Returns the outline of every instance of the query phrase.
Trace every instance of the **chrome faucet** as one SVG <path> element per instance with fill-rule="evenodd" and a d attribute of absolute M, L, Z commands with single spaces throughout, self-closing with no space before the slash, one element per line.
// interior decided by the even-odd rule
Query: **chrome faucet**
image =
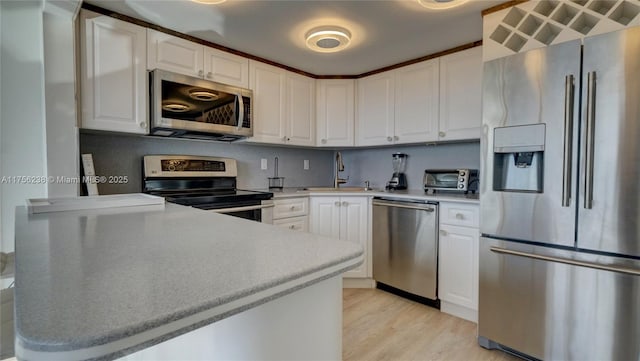
<path fill-rule="evenodd" d="M 344 164 L 342 158 L 341 152 L 337 152 L 336 155 L 336 168 L 334 180 L 334 188 L 338 188 L 340 184 L 346 183 L 348 179 L 343 179 L 339 177 L 339 172 L 345 171 L 344 170 Z"/>

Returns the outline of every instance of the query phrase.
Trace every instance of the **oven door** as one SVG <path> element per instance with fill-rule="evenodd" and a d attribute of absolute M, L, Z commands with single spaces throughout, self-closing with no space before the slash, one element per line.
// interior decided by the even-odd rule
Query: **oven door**
<path fill-rule="evenodd" d="M 243 205 L 214 209 L 210 209 L 211 211 L 251 220 L 264 223 L 271 224 L 273 223 L 273 209 L 274 205 L 272 200 L 265 200 L 260 203 L 248 205 Z"/>

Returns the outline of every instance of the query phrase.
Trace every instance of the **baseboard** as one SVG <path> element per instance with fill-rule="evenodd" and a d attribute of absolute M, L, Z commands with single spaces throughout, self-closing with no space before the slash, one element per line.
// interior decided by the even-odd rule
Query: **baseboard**
<path fill-rule="evenodd" d="M 376 284 L 374 280 L 370 278 L 343 278 L 343 288 L 375 288 Z"/>
<path fill-rule="evenodd" d="M 445 313 L 476 323 L 478 318 L 478 314 L 477 310 L 470 309 L 466 307 L 461 306 L 441 300 L 440 310 Z"/>

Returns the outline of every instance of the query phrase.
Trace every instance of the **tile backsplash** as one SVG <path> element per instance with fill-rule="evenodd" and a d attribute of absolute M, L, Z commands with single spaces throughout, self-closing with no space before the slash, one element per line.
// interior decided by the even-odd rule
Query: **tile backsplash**
<path fill-rule="evenodd" d="M 226 157 L 236 159 L 238 163 L 238 189 L 266 189 L 268 185 L 268 178 L 273 176 L 274 157 L 279 157 L 279 176 L 284 177 L 284 187 L 333 186 L 335 151 L 327 149 L 314 149 L 267 146 L 241 142 L 229 143 L 180 139 L 92 133 L 81 133 L 80 138 L 80 153 L 93 153 L 96 175 L 128 175 L 129 182 L 125 184 L 99 184 L 99 194 L 110 194 L 140 192 L 142 188 L 142 156 L 150 154 L 182 154 Z M 345 170 L 340 174 L 341 178 L 350 177 L 346 186 L 363 186 L 365 180 L 369 180 L 374 188 L 383 188 L 391 177 L 393 170 L 391 161 L 393 152 L 402 152 L 408 154 L 406 174 L 409 189 L 421 189 L 424 170 L 428 168 L 468 168 L 479 169 L 480 142 L 420 145 L 357 149 L 341 149 Z M 262 157 L 268 160 L 268 170 L 261 170 L 260 165 Z M 303 160 L 310 160 L 310 170 L 303 170 Z"/>
<path fill-rule="evenodd" d="M 359 149 L 343 150 L 342 155 L 346 170 L 340 174 L 341 178 L 349 177 L 348 186 L 364 186 L 364 181 L 369 180 L 373 188 L 383 188 L 390 179 L 393 173 L 392 160 L 392 153 L 400 152 L 408 154 L 406 169 L 408 189 L 422 189 L 424 169 L 437 169 L 462 168 L 479 169 L 480 163 L 480 142 L 470 142 L 468 143 L 451 143 L 432 145 L 423 145 L 401 146 L 367 149 Z"/>
<path fill-rule="evenodd" d="M 293 148 L 257 145 L 246 143 L 228 143 L 192 140 L 92 133 L 81 133 L 80 138 L 80 153 L 93 153 L 96 175 L 127 175 L 130 181 L 125 184 L 99 184 L 99 194 L 110 194 L 140 192 L 142 188 L 142 156 L 152 154 L 179 154 L 213 156 L 233 158 L 237 160 L 238 170 L 238 189 L 265 189 L 269 186 L 267 178 L 273 176 L 274 157 L 279 156 L 279 176 L 284 177 L 284 187 L 321 186 L 328 186 L 333 183 L 333 150 Z M 268 160 L 268 170 L 261 170 L 260 166 L 262 157 Z M 303 160 L 310 160 L 310 170 L 303 170 Z"/>

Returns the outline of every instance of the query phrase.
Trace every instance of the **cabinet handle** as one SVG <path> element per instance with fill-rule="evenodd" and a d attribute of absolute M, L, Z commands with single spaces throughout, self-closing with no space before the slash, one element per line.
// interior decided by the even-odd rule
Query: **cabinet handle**
<path fill-rule="evenodd" d="M 297 208 L 295 206 L 291 206 L 290 209 L 292 211 L 293 211 Z"/>
<path fill-rule="evenodd" d="M 291 225 L 289 228 L 289 229 L 294 230 L 295 229 L 295 225 Z"/>
<path fill-rule="evenodd" d="M 213 74 L 212 72 L 208 72 L 206 76 L 208 79 L 212 79 L 213 75 Z"/>
<path fill-rule="evenodd" d="M 444 132 L 440 132 L 438 133 L 439 137 L 445 137 L 446 135 L 446 133 Z"/>
<path fill-rule="evenodd" d="M 141 128 L 146 128 L 146 122 L 140 122 L 139 125 Z"/>
<path fill-rule="evenodd" d="M 387 141 L 391 142 L 393 139 L 391 136 L 388 136 L 387 139 Z"/>
<path fill-rule="evenodd" d="M 398 141 L 399 140 L 399 136 L 394 136 L 394 140 Z"/>
<path fill-rule="evenodd" d="M 347 207 L 349 203 L 345 201 L 343 201 L 342 204 L 342 206 L 346 207 L 346 205 Z"/>
<path fill-rule="evenodd" d="M 322 139 L 321 142 L 322 144 L 326 144 L 327 142 L 327 140 L 326 139 Z"/>
<path fill-rule="evenodd" d="M 198 76 L 200 77 L 204 77 L 204 72 L 203 70 L 199 70 L 198 72 Z"/>
<path fill-rule="evenodd" d="M 465 219 L 464 215 L 460 213 L 456 213 L 455 218 L 459 220 L 463 220 Z"/>
<path fill-rule="evenodd" d="M 337 201 L 333 204 L 338 207 L 341 205 L 339 201 Z"/>
<path fill-rule="evenodd" d="M 447 234 L 447 231 L 443 230 L 440 230 L 440 234 L 444 236 L 447 236 L 448 232 Z"/>

